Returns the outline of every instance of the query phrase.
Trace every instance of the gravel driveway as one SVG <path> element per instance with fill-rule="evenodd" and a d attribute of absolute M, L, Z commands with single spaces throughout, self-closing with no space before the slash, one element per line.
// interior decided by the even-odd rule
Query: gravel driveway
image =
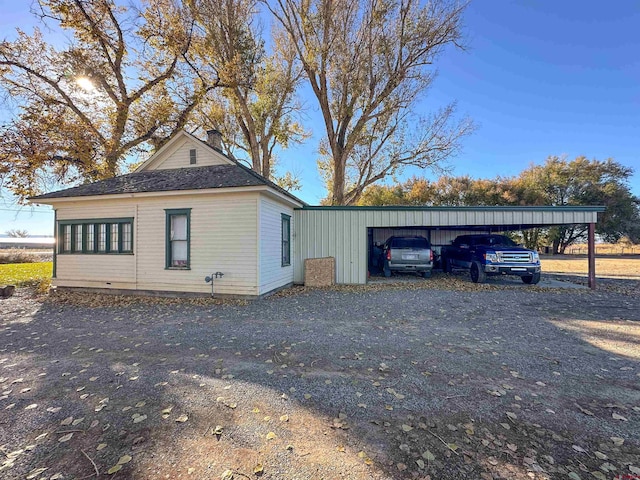
<path fill-rule="evenodd" d="M 401 478 L 444 479 L 535 478 L 612 479 L 617 475 L 640 475 L 640 297 L 609 292 L 522 290 L 344 288 L 325 290 L 295 289 L 260 301 L 217 304 L 213 302 L 145 300 L 72 295 L 41 301 L 25 289 L 0 304 L 0 408 L 0 478 L 173 478 L 364 479 Z"/>

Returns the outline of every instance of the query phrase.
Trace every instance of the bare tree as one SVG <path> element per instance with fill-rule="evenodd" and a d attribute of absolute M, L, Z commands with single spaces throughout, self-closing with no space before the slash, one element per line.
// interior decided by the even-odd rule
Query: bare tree
<path fill-rule="evenodd" d="M 259 13 L 257 0 L 188 0 L 194 16 L 206 33 L 207 47 L 205 55 L 215 64 L 226 66 L 219 73 L 226 86 L 213 93 L 199 110 L 199 124 L 216 127 L 223 135 L 224 142 L 231 150 L 238 149 L 249 157 L 249 162 L 253 170 L 268 178 L 273 177 L 275 162 L 274 149 L 278 146 L 285 148 L 290 144 L 303 141 L 307 136 L 297 120 L 301 105 L 294 96 L 302 74 L 293 48 L 277 29 L 272 30 L 270 53 L 265 50 L 262 29 L 257 19 Z"/>
<path fill-rule="evenodd" d="M 0 90 L 13 99 L 16 115 L 9 123 L 0 127 L 0 178 L 5 177 L 8 188 L 20 199 L 41 192 L 43 177 L 62 183 L 94 180 L 117 175 L 126 156 L 161 146 L 188 122 L 193 110 L 220 81 L 213 72 L 207 72 L 197 53 L 203 40 L 195 34 L 193 19 L 177 0 L 147 0 L 142 11 L 130 6 L 118 5 L 111 0 L 38 0 L 35 12 L 45 24 L 72 33 L 73 39 L 62 51 L 48 44 L 39 29 L 30 35 L 19 30 L 16 41 L 0 41 Z"/>
<path fill-rule="evenodd" d="M 448 45 L 460 46 L 462 14 L 466 5 L 444 0 L 433 0 L 426 3 L 414 0 L 275 0 L 265 3 L 286 32 L 295 48 L 323 116 L 326 135 L 320 146 L 321 159 L 319 165 L 330 192 L 329 203 L 337 205 L 356 203 L 367 186 L 397 172 L 404 166 L 435 167 L 458 151 L 460 139 L 474 130 L 470 120 L 454 121 L 455 104 L 449 105 L 419 120 L 411 113 L 414 106 L 421 100 L 434 79 L 433 63 Z"/>
<path fill-rule="evenodd" d="M 5 232 L 8 237 L 15 238 L 26 238 L 30 236 L 29 232 L 27 230 L 17 229 L 12 229 Z"/>

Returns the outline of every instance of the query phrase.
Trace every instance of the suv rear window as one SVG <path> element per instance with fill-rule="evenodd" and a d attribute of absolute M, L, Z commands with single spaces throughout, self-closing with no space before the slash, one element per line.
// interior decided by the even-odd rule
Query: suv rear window
<path fill-rule="evenodd" d="M 407 248 L 422 249 L 426 249 L 430 248 L 428 241 L 424 238 L 394 238 L 391 243 L 391 248 Z"/>

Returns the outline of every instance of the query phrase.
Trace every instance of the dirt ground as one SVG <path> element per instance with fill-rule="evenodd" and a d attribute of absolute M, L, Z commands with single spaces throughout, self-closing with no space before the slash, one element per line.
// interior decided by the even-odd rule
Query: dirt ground
<path fill-rule="evenodd" d="M 37 299 L 27 288 L 0 303 L 0 452 L 0 479 L 134 478 L 139 479 L 341 479 L 593 479 L 634 478 L 640 474 L 640 299 L 636 285 L 602 291 L 476 286 L 460 278 L 442 275 L 415 284 L 317 289 L 295 288 L 256 302 L 143 299 L 72 294 Z"/>

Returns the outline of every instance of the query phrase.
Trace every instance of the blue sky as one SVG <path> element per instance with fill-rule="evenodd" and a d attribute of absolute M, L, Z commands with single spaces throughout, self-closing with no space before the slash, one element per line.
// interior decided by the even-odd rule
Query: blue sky
<path fill-rule="evenodd" d="M 548 155 L 584 156 L 600 159 L 611 158 L 636 170 L 631 185 L 633 193 L 640 195 L 640 40 L 640 1 L 621 0 L 607 4 L 591 1 L 475 0 L 467 9 L 465 19 L 468 50 L 449 50 L 438 63 L 439 75 L 432 89 L 419 105 L 427 112 L 457 100 L 459 113 L 470 116 L 478 125 L 478 130 L 464 141 L 463 153 L 449 162 L 453 174 L 486 177 L 515 175 L 533 163 L 542 163 Z M 303 189 L 296 194 L 309 203 L 316 204 L 327 194 L 316 170 L 317 145 L 324 132 L 313 98 L 307 98 L 306 124 L 314 134 L 306 144 L 280 153 L 281 167 L 301 174 Z M 19 214 L 0 200 L 0 234 L 10 228 L 24 228 L 35 234 L 49 234 L 52 230 L 53 216 L 42 207 L 24 208 Z M 17 24 L 26 29 L 32 22 L 28 12 L 29 1 L 18 6 L 6 0 L 0 0 L 0 36 L 4 39 Z M 434 176 L 431 172 L 409 169 L 404 173 Z"/>

